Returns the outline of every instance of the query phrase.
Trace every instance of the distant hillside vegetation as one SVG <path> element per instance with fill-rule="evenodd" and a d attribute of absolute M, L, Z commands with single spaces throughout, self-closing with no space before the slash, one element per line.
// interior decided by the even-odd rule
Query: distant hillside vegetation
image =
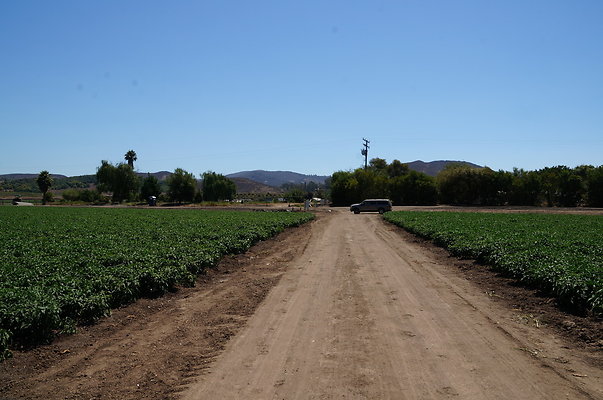
<path fill-rule="evenodd" d="M 281 190 L 283 189 L 272 187 L 246 178 L 228 177 L 235 183 L 237 192 L 239 194 L 259 193 L 257 194 L 273 193 L 275 194 L 284 192 Z"/>
<path fill-rule="evenodd" d="M 284 184 L 288 183 L 299 184 L 314 182 L 320 184 L 324 184 L 325 180 L 330 176 L 309 175 L 287 171 L 275 171 L 255 170 L 253 171 L 243 171 L 227 175 L 225 176 L 231 179 L 234 178 L 244 178 L 270 186 L 275 187 L 279 187 Z"/>
<path fill-rule="evenodd" d="M 441 171 L 449 164 L 460 164 L 465 165 L 476 168 L 483 168 L 480 166 L 469 162 L 463 161 L 441 160 L 426 162 L 418 160 L 411 162 L 407 163 L 409 168 L 418 172 L 422 172 L 426 174 L 431 176 L 435 176 Z"/>
<path fill-rule="evenodd" d="M 0 176 L 0 190 L 4 191 L 27 192 L 39 193 L 39 188 L 36 181 L 38 174 L 5 174 Z M 95 175 L 88 175 L 69 177 L 63 175 L 51 174 L 54 182 L 51 188 L 53 191 L 65 189 L 78 188 L 90 188 L 96 181 Z"/>
<path fill-rule="evenodd" d="M 298 185 L 313 182 L 320 185 L 324 185 L 325 181 L 330 176 L 310 175 L 288 171 L 277 171 L 253 170 L 233 173 L 225 176 L 235 182 L 238 193 L 279 193 L 283 191 L 281 185 L 290 184 Z M 13 173 L 0 175 L 0 191 L 39 192 L 36 180 L 38 174 Z M 96 175 L 67 176 L 58 174 L 51 174 L 54 180 L 51 190 L 93 188 L 96 181 Z M 410 169 L 435 177 L 447 165 L 454 163 L 480 168 L 481 166 L 465 161 L 442 160 L 427 162 L 419 160 L 407 163 Z M 161 171 L 152 173 L 136 172 L 143 179 L 149 174 L 157 178 L 165 190 L 166 186 L 166 179 L 173 173 L 168 171 Z"/>
<path fill-rule="evenodd" d="M 172 172 L 166 171 L 160 171 L 158 172 L 150 173 L 144 172 L 146 173 L 137 172 L 137 175 L 143 179 L 147 177 L 147 175 L 149 175 L 153 176 L 159 181 L 165 181 L 168 177 L 172 175 Z"/>
<path fill-rule="evenodd" d="M 0 180 L 5 180 L 7 181 L 12 180 L 31 179 L 35 179 L 37 178 L 39 174 L 14 173 L 12 174 L 0 174 Z M 61 179 L 66 178 L 68 177 L 64 175 L 54 174 L 50 174 L 53 179 Z"/>

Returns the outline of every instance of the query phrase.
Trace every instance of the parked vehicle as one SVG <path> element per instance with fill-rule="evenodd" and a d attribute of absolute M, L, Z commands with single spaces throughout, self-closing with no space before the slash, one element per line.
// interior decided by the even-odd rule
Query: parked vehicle
<path fill-rule="evenodd" d="M 379 212 L 379 214 L 392 210 L 392 204 L 390 200 L 386 199 L 367 199 L 357 204 L 352 204 L 350 207 L 350 211 L 355 212 L 353 213 L 358 214 L 361 212 Z"/>

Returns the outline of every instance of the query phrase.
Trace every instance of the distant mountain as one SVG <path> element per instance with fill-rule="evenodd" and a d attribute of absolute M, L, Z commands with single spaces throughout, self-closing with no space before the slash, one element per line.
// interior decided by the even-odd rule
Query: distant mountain
<path fill-rule="evenodd" d="M 475 168 L 481 168 L 483 167 L 469 162 L 463 161 L 441 160 L 428 162 L 424 162 L 420 160 L 406 163 L 410 169 L 418 172 L 422 172 L 426 174 L 431 176 L 435 176 L 441 171 L 449 164 L 461 164 L 469 166 Z"/>
<path fill-rule="evenodd" d="M 153 176 L 159 181 L 165 181 L 168 177 L 172 175 L 172 172 L 166 171 L 161 171 L 152 173 L 144 172 L 146 173 L 138 172 L 137 171 L 137 175 L 143 179 L 147 177 L 147 175 L 149 175 Z"/>
<path fill-rule="evenodd" d="M 243 171 L 227 175 L 226 176 L 234 181 L 237 186 L 237 193 L 279 193 L 281 185 L 288 183 L 295 184 L 302 184 L 312 182 L 323 185 L 329 176 L 310 175 L 287 171 L 276 171 L 255 170 L 251 171 Z M 39 190 L 35 181 L 39 174 L 11 173 L 13 174 L 0 174 L 0 182 L 4 182 L 2 186 L 4 190 L 35 191 Z M 449 164 L 455 163 L 477 168 L 481 168 L 481 166 L 465 161 L 442 160 L 427 162 L 419 160 L 407 163 L 410 169 L 430 175 L 435 176 Z M 91 187 L 96 181 L 96 175 L 67 176 L 58 174 L 51 174 L 55 182 L 52 189 L 79 188 Z M 136 172 L 143 179 L 149 174 L 155 177 L 164 185 L 166 180 L 172 173 L 168 171 L 161 171 L 152 173 Z"/>
<path fill-rule="evenodd" d="M 244 178 L 270 186 L 275 187 L 279 187 L 286 183 L 300 184 L 307 183 L 312 181 L 316 183 L 323 184 L 329 176 L 309 175 L 288 171 L 275 171 L 256 170 L 252 171 L 243 171 L 227 175 L 225 176 L 231 179 L 234 178 Z"/>
<path fill-rule="evenodd" d="M 230 177 L 230 179 L 235 183 L 236 187 L 237 193 L 281 193 L 282 189 L 266 185 L 246 178 Z"/>
<path fill-rule="evenodd" d="M 14 174 L 0 174 L 0 180 L 9 181 L 15 180 L 30 179 L 36 179 L 39 174 L 12 173 Z M 96 180 L 96 174 L 91 175 L 69 176 L 62 175 L 58 174 L 51 174 L 51 177 L 56 180 L 66 179 L 73 180 L 85 181 Z M 160 171 L 152 173 L 143 172 L 137 172 L 137 175 L 144 179 L 148 174 L 155 177 L 160 181 L 162 181 L 172 174 L 172 172 L 164 171 Z"/>
<path fill-rule="evenodd" d="M 39 174 L 5 174 L 0 176 L 0 189 L 4 191 L 33 192 L 40 192 L 36 180 Z M 65 189 L 80 189 L 93 187 L 96 182 L 96 175 L 85 175 L 68 177 L 64 175 L 52 174 L 53 182 L 51 190 L 55 191 Z"/>
<path fill-rule="evenodd" d="M 40 175 L 38 174 L 37 174 L 15 173 L 11 174 L 1 174 L 0 176 L 0 180 L 10 180 L 31 179 L 35 179 Z M 53 179 L 62 179 L 67 178 L 67 176 L 58 174 L 50 174 Z"/>

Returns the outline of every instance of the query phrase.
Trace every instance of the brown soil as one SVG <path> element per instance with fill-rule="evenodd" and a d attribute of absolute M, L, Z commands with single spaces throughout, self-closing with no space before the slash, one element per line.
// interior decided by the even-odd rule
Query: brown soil
<path fill-rule="evenodd" d="M 381 220 L 377 214 L 353 215 L 345 210 L 319 213 L 316 221 L 259 244 L 246 253 L 224 259 L 217 268 L 200 277 L 195 288 L 184 288 L 155 300 L 146 299 L 117 310 L 94 326 L 80 328 L 78 334 L 61 337 L 52 344 L 24 352 L 15 352 L 15 357 L 0 364 L 0 399 L 50 399 L 281 398 L 450 398 L 496 399 L 603 398 L 603 322 L 595 318 L 572 316 L 557 309 L 553 301 L 469 261 L 459 260 Z"/>

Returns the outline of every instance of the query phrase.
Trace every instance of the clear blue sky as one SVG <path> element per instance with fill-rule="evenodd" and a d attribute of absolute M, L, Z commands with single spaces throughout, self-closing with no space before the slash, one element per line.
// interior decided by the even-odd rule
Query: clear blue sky
<path fill-rule="evenodd" d="M 67 175 L 94 174 L 102 159 L 119 163 L 130 148 L 138 153 L 137 171 L 146 172 L 182 168 L 197 175 L 210 169 L 223 174 L 252 169 L 283 170 L 326 175 L 362 165 L 362 137 L 371 140 L 369 156 L 401 161 L 464 160 L 498 169 L 534 169 L 557 165 L 603 164 L 603 0 L 351 1 L 226 0 L 206 1 L 120 1 L 6 0 L 0 2 L 0 173 L 48 171 Z"/>

